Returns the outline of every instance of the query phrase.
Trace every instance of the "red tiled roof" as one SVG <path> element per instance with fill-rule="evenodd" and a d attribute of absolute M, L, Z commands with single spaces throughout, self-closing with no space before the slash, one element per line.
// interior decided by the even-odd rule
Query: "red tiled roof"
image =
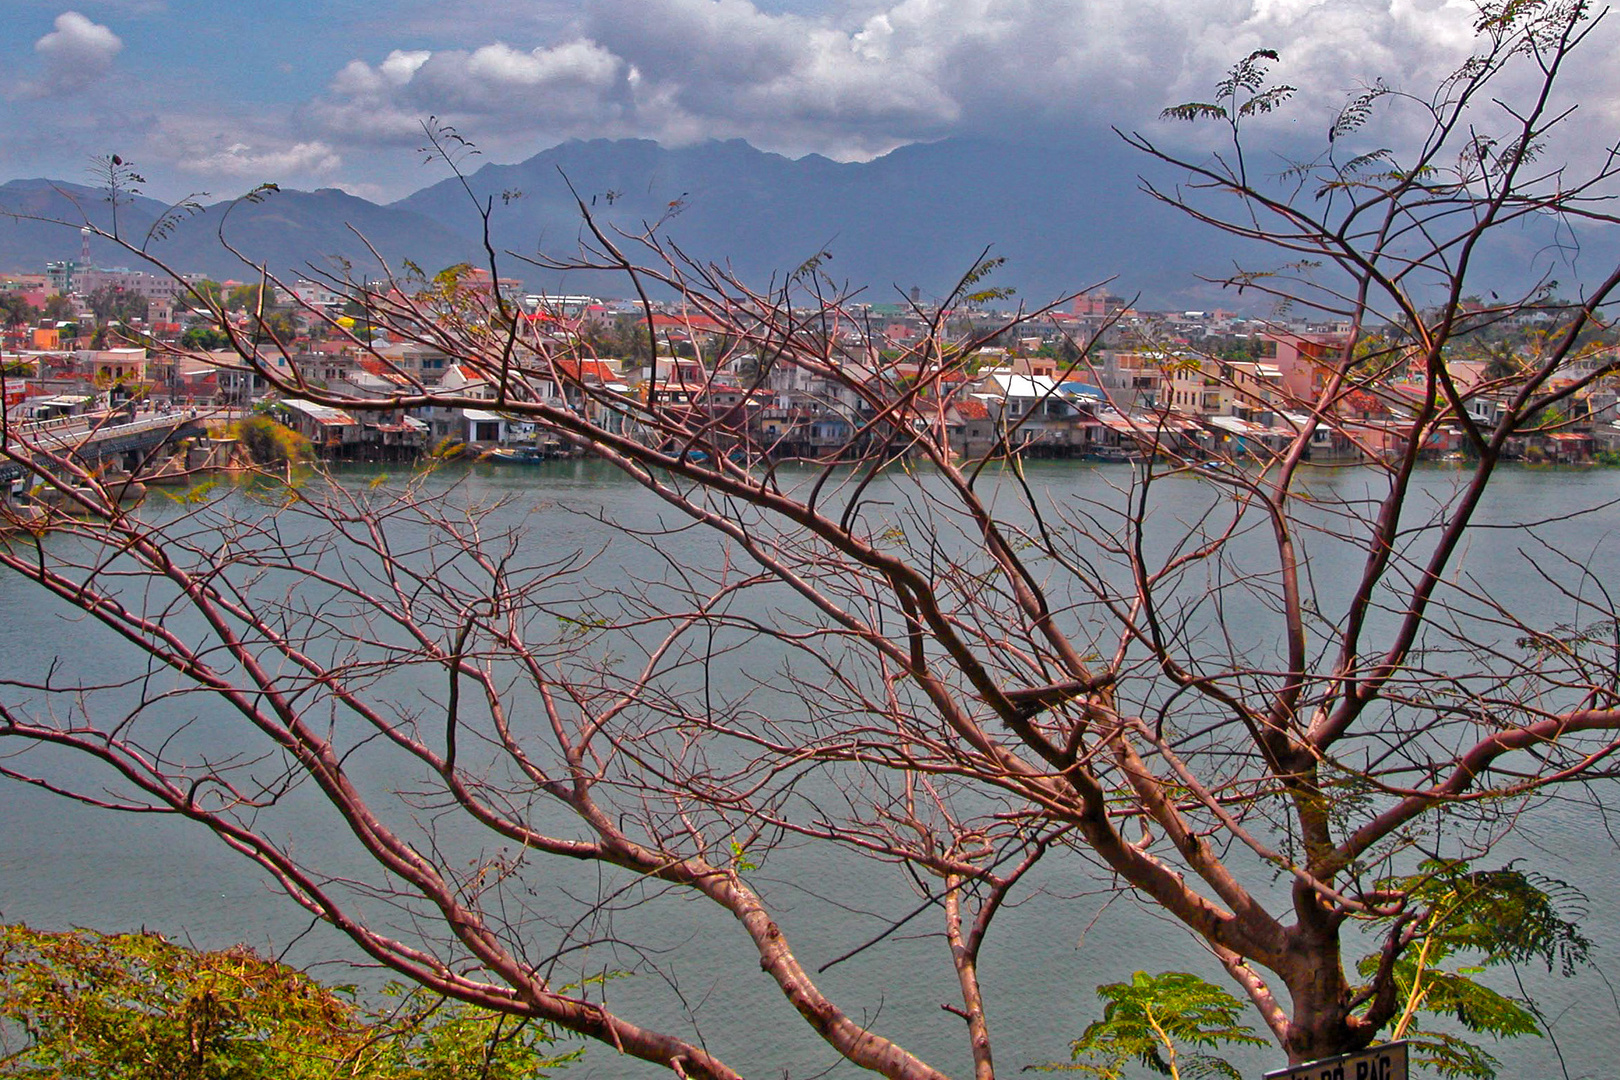
<path fill-rule="evenodd" d="M 556 358 L 553 363 L 558 372 L 566 378 L 584 381 L 609 382 L 618 379 L 618 374 L 609 361 L 594 359 L 577 360 L 568 358 Z"/>
<path fill-rule="evenodd" d="M 1349 410 L 1365 415 L 1384 413 L 1388 411 L 1387 405 L 1374 394 L 1363 390 L 1355 390 L 1345 395 L 1344 402 Z"/>
<path fill-rule="evenodd" d="M 652 325 L 655 330 L 664 329 L 687 330 L 701 332 L 718 332 L 725 329 L 720 323 L 706 316 L 699 315 L 683 316 L 675 316 L 655 313 L 652 317 Z"/>

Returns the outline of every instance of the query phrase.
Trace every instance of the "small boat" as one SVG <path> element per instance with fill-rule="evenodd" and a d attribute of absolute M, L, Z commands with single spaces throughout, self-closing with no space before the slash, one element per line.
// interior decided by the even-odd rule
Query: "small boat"
<path fill-rule="evenodd" d="M 543 450 L 537 447 L 498 447 L 483 455 L 483 460 L 496 464 L 516 464 L 521 465 L 542 463 L 549 460 L 549 455 Z"/>
<path fill-rule="evenodd" d="M 1095 445 L 1090 447 L 1085 456 L 1092 460 L 1108 463 L 1132 463 L 1145 460 L 1148 456 L 1138 448 L 1122 446 Z"/>

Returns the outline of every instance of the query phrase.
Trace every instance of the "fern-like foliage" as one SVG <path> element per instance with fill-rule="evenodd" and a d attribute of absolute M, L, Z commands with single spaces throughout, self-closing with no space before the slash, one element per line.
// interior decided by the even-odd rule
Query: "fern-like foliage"
<path fill-rule="evenodd" d="M 1161 111 L 1160 118 L 1193 121 L 1205 119 L 1228 119 L 1228 113 L 1225 107 L 1214 103 L 1192 102 L 1165 108 Z"/>
<path fill-rule="evenodd" d="M 1434 927 L 1429 936 L 1447 957 L 1467 950 L 1480 954 L 1483 967 L 1541 959 L 1550 972 L 1556 967 L 1566 978 L 1590 960 L 1591 942 L 1580 932 L 1579 923 L 1588 910 L 1585 894 L 1566 882 L 1512 865 L 1496 870 L 1475 870 L 1467 862 L 1430 860 L 1421 865 L 1417 876 L 1389 881 L 1388 886 L 1397 889 L 1408 884 L 1408 895 L 1429 906 Z"/>
<path fill-rule="evenodd" d="M 807 259 L 796 268 L 790 276 L 790 280 L 798 282 L 821 276 L 821 271 L 825 262 L 829 261 L 832 257 L 831 252 L 823 250 L 818 252 Z"/>
<path fill-rule="evenodd" d="M 90 160 L 90 173 L 101 189 L 102 198 L 111 208 L 111 234 L 114 240 L 120 239 L 119 218 L 119 207 L 131 204 L 141 193 L 141 186 L 147 182 L 145 177 L 138 172 L 133 165 L 115 152 L 106 155 L 92 156 Z"/>
<path fill-rule="evenodd" d="M 1543 1035 L 1533 1003 L 1494 990 L 1475 978 L 1489 968 L 1538 960 L 1567 977 L 1590 960 L 1591 943 L 1577 925 L 1587 912 L 1585 896 L 1566 882 L 1512 866 L 1481 871 L 1460 860 L 1429 860 L 1420 865 L 1418 874 L 1381 880 L 1378 888 L 1405 894 L 1419 913 L 1411 939 L 1392 971 L 1407 1022 L 1418 1015 L 1450 1017 L 1468 1031 L 1501 1039 Z M 1414 1027 L 1399 1033 L 1412 1040 L 1415 1060 L 1448 1077 L 1490 1080 L 1496 1076 L 1497 1060 L 1480 1047 L 1456 1035 Z M 1367 956 L 1357 965 L 1361 975 L 1370 977 L 1378 968 L 1379 957 Z"/>
<path fill-rule="evenodd" d="M 1256 94 L 1238 105 L 1238 116 L 1246 117 L 1273 112 L 1294 95 L 1295 88 L 1288 85 L 1278 85 Z"/>
<path fill-rule="evenodd" d="M 1268 65 L 1278 60 L 1278 53 L 1269 49 L 1260 49 L 1252 52 L 1233 66 L 1223 80 L 1217 84 L 1215 98 L 1213 102 L 1190 102 L 1168 107 L 1161 111 L 1160 118 L 1193 122 L 1210 119 L 1227 121 L 1235 128 L 1244 119 L 1275 111 L 1293 96 L 1297 89 L 1285 83 L 1266 87 Z"/>
<path fill-rule="evenodd" d="M 1038 1071 L 1079 1071 L 1104 1080 L 1123 1080 L 1132 1061 L 1163 1077 L 1242 1079 L 1230 1062 L 1206 1051 L 1230 1045 L 1268 1045 L 1252 1027 L 1239 1023 L 1246 1006 L 1222 989 L 1193 974 L 1173 971 L 1152 975 L 1138 971 L 1129 983 L 1113 983 L 1098 987 L 1097 994 L 1105 1003 L 1103 1019 L 1092 1022 L 1071 1046 L 1072 1062 L 1033 1066 Z"/>
<path fill-rule="evenodd" d="M 965 301 L 972 303 L 984 303 L 992 300 L 1008 298 L 1016 294 L 1015 288 L 998 286 L 975 290 L 973 286 L 980 284 L 1007 263 L 1004 256 L 983 257 L 961 280 L 958 286 Z"/>
<path fill-rule="evenodd" d="M 1412 1065 L 1421 1066 L 1449 1080 L 1490 1080 L 1496 1076 L 1500 1063 L 1496 1057 L 1477 1044 L 1449 1033 L 1423 1030 L 1408 1033 L 1410 1061 Z"/>
<path fill-rule="evenodd" d="M 239 201 L 255 205 L 263 202 L 273 194 L 279 193 L 279 185 L 272 182 L 265 182 L 256 186 L 248 192 L 241 196 Z"/>
<path fill-rule="evenodd" d="M 463 136 L 454 126 L 431 114 L 421 126 L 426 137 L 426 144 L 418 148 L 424 159 L 424 163 L 443 161 L 460 171 L 461 164 L 471 157 L 482 156 L 482 152 L 473 141 Z"/>
<path fill-rule="evenodd" d="M 1530 54 L 1553 47 L 1568 27 L 1587 16 L 1590 6 L 1586 0 L 1499 0 L 1499 2 L 1481 4 L 1475 26 L 1476 33 L 1511 47 L 1513 51 Z"/>
<path fill-rule="evenodd" d="M 1234 97 L 1241 91 L 1256 93 L 1263 84 L 1266 74 L 1266 62 L 1277 62 L 1280 56 L 1274 49 L 1256 49 L 1230 68 L 1227 78 L 1217 85 L 1217 96 L 1224 98 Z"/>
<path fill-rule="evenodd" d="M 1330 143 L 1343 136 L 1350 134 L 1364 126 L 1370 118 L 1376 101 L 1390 92 L 1388 87 L 1380 80 L 1368 88 L 1352 96 L 1336 117 L 1328 132 L 1328 139 Z"/>
<path fill-rule="evenodd" d="M 143 252 L 152 242 L 166 239 L 185 220 L 203 211 L 204 207 L 200 200 L 208 196 L 208 192 L 193 192 L 168 207 L 151 225 L 141 245 Z"/>

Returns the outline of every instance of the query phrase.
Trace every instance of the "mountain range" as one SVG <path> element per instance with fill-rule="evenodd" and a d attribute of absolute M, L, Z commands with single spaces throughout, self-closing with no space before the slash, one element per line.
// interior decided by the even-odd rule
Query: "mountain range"
<path fill-rule="evenodd" d="M 428 272 L 483 256 L 479 203 L 490 207 L 491 234 L 504 274 L 523 279 L 530 291 L 624 296 L 632 290 L 619 276 L 554 270 L 524 258 L 574 256 L 584 233 L 576 195 L 603 228 L 617 232 L 632 258 L 648 223 L 692 260 L 721 263 L 752 287 L 766 287 L 816 255 L 835 280 L 864 289 L 863 300 L 893 303 L 915 286 L 925 299 L 942 295 L 986 252 L 1007 259 L 991 281 L 1034 304 L 1108 280 L 1108 290 L 1151 308 L 1244 307 L 1246 299 L 1198 279 L 1230 273 L 1234 266 L 1278 261 L 1197 223 L 1139 190 L 1142 172 L 1163 186 L 1179 180 L 1108 132 L 1093 139 L 1024 145 L 964 138 L 909 145 L 866 163 L 841 163 L 815 155 L 791 160 L 733 139 L 670 149 L 646 140 L 572 140 L 515 164 L 492 164 L 441 180 L 391 204 L 379 205 L 335 189 L 275 191 L 258 203 L 217 202 L 198 209 L 146 251 L 174 269 L 248 281 L 257 272 L 223 246 L 221 235 L 244 257 L 282 276 L 309 276 L 313 269 L 361 279 L 410 262 Z M 46 261 L 77 257 L 77 230 L 40 219 L 111 227 L 113 206 L 93 187 L 36 178 L 0 184 L 0 240 L 0 270 L 37 273 Z M 1494 251 L 1491 277 L 1513 286 L 1547 241 L 1533 228 Z M 118 206 L 120 235 L 140 243 L 167 205 L 138 195 Z M 98 239 L 92 242 L 91 260 L 102 266 L 131 265 L 135 258 Z"/>

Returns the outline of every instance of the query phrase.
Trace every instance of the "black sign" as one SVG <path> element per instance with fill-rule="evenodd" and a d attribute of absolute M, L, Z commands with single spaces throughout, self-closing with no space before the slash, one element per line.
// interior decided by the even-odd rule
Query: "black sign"
<path fill-rule="evenodd" d="M 1354 1053 L 1337 1056 L 1265 1073 L 1265 1080 L 1408 1080 L 1408 1042 L 1404 1040 L 1385 1044 Z"/>

